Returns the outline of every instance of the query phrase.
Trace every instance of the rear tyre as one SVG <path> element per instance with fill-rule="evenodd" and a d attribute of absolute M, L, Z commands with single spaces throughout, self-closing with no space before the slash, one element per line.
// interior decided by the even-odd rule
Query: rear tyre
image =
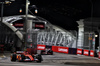
<path fill-rule="evenodd" d="M 46 53 L 49 55 L 53 55 L 53 51 L 51 50 L 50 50 Z"/>
<path fill-rule="evenodd" d="M 41 50 L 41 55 L 44 55 L 45 51 L 46 50 Z"/>
<path fill-rule="evenodd" d="M 16 60 L 16 54 L 12 54 L 14 55 L 11 55 L 11 61 L 15 62 Z"/>
<path fill-rule="evenodd" d="M 53 51 L 51 51 L 51 55 L 53 55 Z"/>

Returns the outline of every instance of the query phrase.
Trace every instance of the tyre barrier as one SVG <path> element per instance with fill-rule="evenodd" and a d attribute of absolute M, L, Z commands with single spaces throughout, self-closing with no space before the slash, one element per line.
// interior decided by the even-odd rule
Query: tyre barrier
<path fill-rule="evenodd" d="M 59 46 L 50 46 L 42 45 L 38 44 L 37 46 L 37 50 L 45 50 L 47 48 L 45 47 L 50 47 L 54 53 L 55 52 L 63 53 L 70 54 L 74 54 L 78 55 L 76 54 L 82 55 L 94 57 L 96 57 L 100 58 L 100 53 L 99 51 L 98 56 L 96 52 L 97 51 L 89 50 L 91 51 L 84 49 L 76 48 L 72 48 Z"/>

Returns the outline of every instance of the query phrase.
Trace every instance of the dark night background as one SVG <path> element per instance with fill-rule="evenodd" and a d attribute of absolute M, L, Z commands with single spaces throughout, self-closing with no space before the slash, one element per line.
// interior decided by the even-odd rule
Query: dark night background
<path fill-rule="evenodd" d="M 87 18 L 92 16 L 93 17 L 100 17 L 100 0 L 29 0 L 31 4 L 30 3 L 30 7 L 31 5 L 36 5 L 38 9 L 38 14 L 36 14 L 34 15 L 40 16 L 44 18 L 53 24 L 56 25 L 63 27 L 64 29 L 71 30 L 77 30 L 78 28 L 77 29 L 78 24 L 76 22 L 77 20 Z M 13 2 L 9 5 L 4 5 L 4 16 L 18 15 L 25 14 L 25 1 L 27 0 L 15 0 L 17 1 Z M 34 14 L 34 8 L 31 7 L 29 8 Z M 21 7 L 23 11 L 21 14 L 19 11 Z M 93 11 L 92 15 L 91 12 L 91 11 Z"/>

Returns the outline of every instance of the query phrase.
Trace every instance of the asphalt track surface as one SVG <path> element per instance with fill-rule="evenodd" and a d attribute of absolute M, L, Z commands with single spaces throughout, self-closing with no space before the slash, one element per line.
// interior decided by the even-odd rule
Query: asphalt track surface
<path fill-rule="evenodd" d="M 5 53 L 3 54 L 7 57 L 2 57 L 2 54 L 0 54 L 0 66 L 100 66 L 100 60 L 96 58 L 87 56 L 79 55 L 74 55 L 66 54 L 58 53 L 54 53 L 54 55 L 42 55 L 43 59 L 44 60 L 40 63 L 32 62 L 11 62 L 10 59 L 10 54 L 12 53 Z"/>

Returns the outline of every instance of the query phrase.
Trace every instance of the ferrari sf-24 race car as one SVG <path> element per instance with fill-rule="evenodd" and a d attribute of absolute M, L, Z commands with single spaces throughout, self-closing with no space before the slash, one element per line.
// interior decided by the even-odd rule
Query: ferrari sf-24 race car
<path fill-rule="evenodd" d="M 39 62 L 43 61 L 42 56 L 39 54 L 29 54 L 28 52 L 24 51 L 16 51 L 18 52 L 13 52 L 15 53 L 11 54 L 11 61 L 23 61 L 21 62 L 26 61 L 34 61 Z"/>
<path fill-rule="evenodd" d="M 51 48 L 46 48 L 45 50 L 41 50 L 41 55 L 53 55 L 53 50 L 52 52 Z"/>

